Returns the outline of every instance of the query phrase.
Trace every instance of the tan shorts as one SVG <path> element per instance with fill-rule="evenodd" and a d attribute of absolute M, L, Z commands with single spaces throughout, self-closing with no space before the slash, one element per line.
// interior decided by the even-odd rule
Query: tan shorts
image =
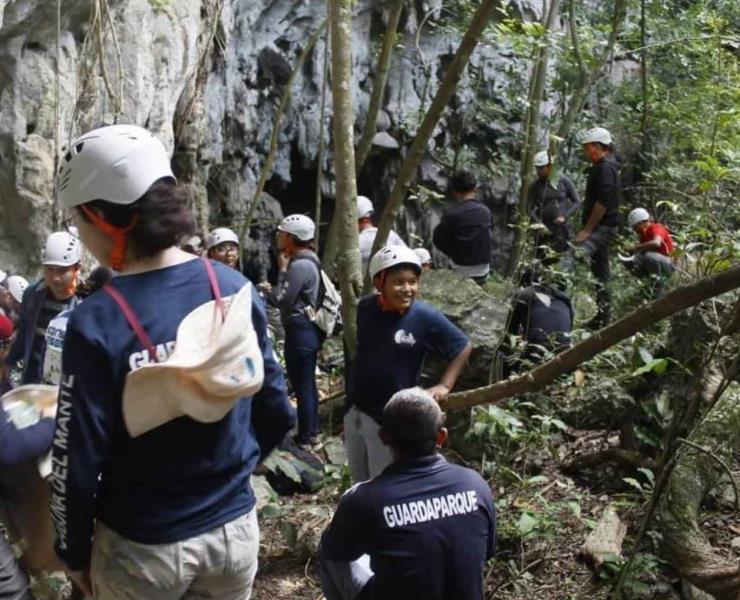
<path fill-rule="evenodd" d="M 206 533 L 177 543 L 154 545 L 136 543 L 116 533 L 99 521 L 96 525 L 92 556 L 91 570 L 94 598 L 104 600 L 164 600 L 217 598 L 221 600 L 247 600 L 250 596 L 258 562 L 259 532 L 255 509 L 251 512 Z"/>

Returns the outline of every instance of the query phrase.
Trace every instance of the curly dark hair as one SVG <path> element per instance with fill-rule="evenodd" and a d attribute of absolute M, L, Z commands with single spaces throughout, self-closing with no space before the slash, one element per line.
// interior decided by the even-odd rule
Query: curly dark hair
<path fill-rule="evenodd" d="M 177 186 L 171 178 L 162 178 L 154 183 L 141 198 L 129 205 L 121 205 L 102 200 L 97 200 L 87 203 L 86 206 L 100 213 L 104 220 L 117 227 L 126 227 L 131 223 L 134 216 L 138 216 L 138 221 L 130 233 L 129 238 L 131 251 L 138 257 L 151 257 L 165 249 L 177 245 L 182 238 L 193 234 L 195 229 L 193 217 L 188 207 L 186 189 Z M 80 210 L 79 215 L 87 221 L 88 217 Z"/>

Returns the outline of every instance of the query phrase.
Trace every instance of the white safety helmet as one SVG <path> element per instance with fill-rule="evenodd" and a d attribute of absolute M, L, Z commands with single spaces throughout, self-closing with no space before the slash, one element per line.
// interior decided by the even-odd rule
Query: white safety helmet
<path fill-rule="evenodd" d="M 97 199 L 120 205 L 127 205 L 135 202 L 158 180 L 166 177 L 175 180 L 170 164 L 170 158 L 161 141 L 146 129 L 135 125 L 112 125 L 90 131 L 75 140 L 60 159 L 60 167 L 57 177 L 59 203 L 62 208 L 71 208 Z"/>
<path fill-rule="evenodd" d="M 414 266 L 419 273 L 421 272 L 421 263 L 419 257 L 415 251 L 405 246 L 397 245 L 383 246 L 372 258 L 369 265 L 369 272 L 372 279 L 382 271 L 396 265 L 403 264 L 409 264 Z"/>
<path fill-rule="evenodd" d="M 422 265 L 432 261 L 431 253 L 425 248 L 419 247 L 421 248 L 415 248 L 414 251 L 419 259 L 419 260 Z"/>
<path fill-rule="evenodd" d="M 237 235 L 233 230 L 223 227 L 221 228 L 217 228 L 211 231 L 207 239 L 207 250 L 208 250 L 225 242 L 232 242 L 239 245 L 239 240 Z"/>
<path fill-rule="evenodd" d="M 20 276 L 15 275 L 8 278 L 7 281 L 7 288 L 12 297 L 18 302 L 22 302 L 23 295 L 25 291 L 28 286 L 28 281 L 24 278 Z"/>
<path fill-rule="evenodd" d="M 374 213 L 374 206 L 371 200 L 365 196 L 357 196 L 357 220 L 368 217 Z"/>
<path fill-rule="evenodd" d="M 650 220 L 650 216 L 647 210 L 643 208 L 635 208 L 629 213 L 628 218 L 628 223 L 629 227 L 633 227 L 639 223 Z"/>
<path fill-rule="evenodd" d="M 549 154 L 547 150 L 543 150 L 535 154 L 533 160 L 533 164 L 535 168 L 543 167 L 549 165 L 551 162 Z"/>
<path fill-rule="evenodd" d="M 47 239 L 43 254 L 42 261 L 42 265 L 68 267 L 79 263 L 81 259 L 80 240 L 66 231 L 52 233 Z"/>
<path fill-rule="evenodd" d="M 300 240 L 305 242 L 314 239 L 315 235 L 315 224 L 313 220 L 307 216 L 300 214 L 293 214 L 284 218 L 278 226 L 278 230 L 295 236 Z"/>
<path fill-rule="evenodd" d="M 606 129 L 602 127 L 596 127 L 587 131 L 583 136 L 581 142 L 582 144 L 595 143 L 600 143 L 609 147 L 612 143 L 612 138 L 610 132 Z"/>

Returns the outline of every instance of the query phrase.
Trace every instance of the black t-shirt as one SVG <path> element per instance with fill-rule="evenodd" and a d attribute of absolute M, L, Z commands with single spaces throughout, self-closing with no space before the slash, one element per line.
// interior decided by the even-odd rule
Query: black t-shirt
<path fill-rule="evenodd" d="M 485 264 L 490 264 L 492 257 L 492 224 L 490 211 L 486 206 L 476 200 L 466 200 L 457 203 L 445 211 L 441 221 L 433 233 L 433 242 L 436 247 L 445 254 L 455 263 L 462 266 L 473 266 Z"/>
<path fill-rule="evenodd" d="M 356 600 L 407 600 L 417 598 L 427 600 L 483 600 L 483 572 L 485 561 L 491 557 L 495 547 L 496 521 L 492 495 L 489 487 L 479 474 L 470 469 L 447 463 L 440 455 L 433 455 L 388 466 L 378 477 L 350 488 L 341 499 L 333 520 L 321 539 L 322 551 L 328 560 L 352 561 L 368 553 L 374 575 Z"/>
<path fill-rule="evenodd" d="M 598 224 L 609 227 L 618 227 L 620 223 L 619 207 L 622 192 L 621 187 L 620 166 L 613 154 L 607 154 L 598 162 L 591 167 L 587 181 L 585 199 L 582 220 L 582 224 L 586 224 L 597 201 L 606 208 L 606 212 Z"/>

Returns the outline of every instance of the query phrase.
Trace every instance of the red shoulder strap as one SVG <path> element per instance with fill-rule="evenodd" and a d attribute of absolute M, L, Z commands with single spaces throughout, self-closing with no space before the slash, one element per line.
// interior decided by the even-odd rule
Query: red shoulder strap
<path fill-rule="evenodd" d="M 201 259 L 205 265 L 214 299 L 222 315 L 222 319 L 226 320 L 226 310 L 223 302 L 217 277 L 212 265 L 208 259 L 202 256 Z"/>
<path fill-rule="evenodd" d="M 155 346 L 144 329 L 130 305 L 118 290 L 109 283 L 102 288 L 118 305 L 143 346 L 147 349 L 151 360 L 158 362 Z M 226 312 L 217 278 L 213 267 L 208 259 L 202 258 L 207 272 L 212 292 L 215 300 L 224 320 L 226 317 Z"/>
<path fill-rule="evenodd" d="M 131 307 L 125 299 L 115 287 L 108 283 L 102 288 L 119 306 L 128 322 L 136 334 L 140 342 L 147 350 L 151 361 L 158 362 L 155 346 L 142 326 Z"/>

